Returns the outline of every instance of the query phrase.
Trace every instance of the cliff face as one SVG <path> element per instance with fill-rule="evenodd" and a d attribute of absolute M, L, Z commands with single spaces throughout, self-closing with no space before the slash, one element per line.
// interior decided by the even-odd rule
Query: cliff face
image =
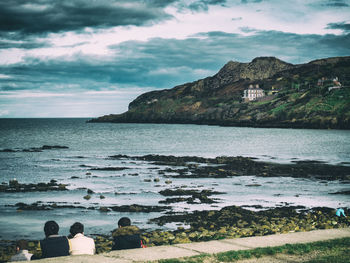
<path fill-rule="evenodd" d="M 333 128 L 350 129 L 350 57 L 340 57 L 317 60 L 306 64 L 294 65 L 282 61 L 273 57 L 259 57 L 249 63 L 229 62 L 214 76 L 177 86 L 171 89 L 149 92 L 141 95 L 129 104 L 129 110 L 122 114 L 105 116 L 92 120 L 92 122 L 179 123 L 211 124 L 220 125 L 264 127 L 324 128 Z M 266 97 L 262 100 L 246 103 L 242 102 L 243 91 L 251 84 L 260 86 L 267 94 L 273 90 L 275 94 Z M 329 87 L 334 86 L 333 80 L 337 76 L 343 88 L 329 91 Z M 318 83 L 320 78 L 322 82 Z"/>

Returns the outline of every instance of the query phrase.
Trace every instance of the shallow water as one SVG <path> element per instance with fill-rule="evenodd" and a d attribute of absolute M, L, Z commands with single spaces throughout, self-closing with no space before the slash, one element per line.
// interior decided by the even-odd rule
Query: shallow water
<path fill-rule="evenodd" d="M 332 130 L 267 129 L 188 125 L 134 124 L 85 123 L 86 119 L 0 119 L 0 149 L 25 149 L 47 145 L 69 146 L 69 149 L 56 149 L 39 152 L 0 152 L 0 182 L 7 182 L 15 177 L 21 183 L 47 182 L 54 178 L 60 183 L 69 184 L 70 191 L 60 192 L 0 193 L 0 239 L 13 239 L 21 237 L 41 238 L 43 224 L 48 220 L 56 220 L 61 227 L 61 234 L 68 234 L 68 227 L 77 220 L 85 223 L 87 234 L 98 233 L 108 234 L 114 228 L 119 217 L 128 215 L 139 227 L 151 229 L 160 227 L 148 223 L 149 219 L 158 216 L 162 213 L 122 213 L 116 212 L 102 213 L 98 211 L 79 208 L 71 209 L 57 209 L 49 211 L 29 211 L 17 212 L 13 205 L 19 202 L 30 204 L 39 201 L 46 203 L 55 202 L 59 204 L 92 207 L 138 204 L 143 205 L 159 205 L 158 201 L 166 199 L 157 192 L 164 189 L 179 187 L 190 189 L 210 189 L 227 193 L 213 197 L 219 202 L 213 205 L 177 203 L 171 205 L 173 211 L 187 211 L 207 209 L 217 209 L 229 205 L 260 205 L 264 207 L 272 207 L 286 205 L 304 205 L 308 207 L 325 206 L 331 207 L 350 206 L 350 199 L 344 195 L 329 195 L 333 192 L 349 190 L 349 184 L 337 181 L 326 182 L 293 178 L 264 178 L 252 176 L 217 179 L 204 178 L 196 179 L 183 179 L 166 178 L 172 173 L 164 171 L 168 166 L 156 165 L 146 161 L 122 160 L 109 160 L 108 155 L 125 154 L 131 156 L 150 154 L 214 157 L 223 155 L 230 156 L 245 156 L 254 157 L 260 160 L 285 163 L 297 160 L 316 160 L 334 164 L 350 163 L 350 131 Z M 88 167 L 124 167 L 129 169 L 118 171 L 91 171 Z M 87 192 L 82 187 L 88 188 L 96 192 L 89 201 L 82 198 Z M 176 224 L 163 226 L 163 228 L 175 228 Z M 172 180 L 171 185 L 164 182 L 168 179 Z M 159 178 L 161 182 L 153 182 L 154 178 Z M 262 185 L 257 187 L 247 186 L 252 184 Z M 106 199 L 100 199 L 101 193 Z M 145 183 L 144 179 L 152 179 Z"/>

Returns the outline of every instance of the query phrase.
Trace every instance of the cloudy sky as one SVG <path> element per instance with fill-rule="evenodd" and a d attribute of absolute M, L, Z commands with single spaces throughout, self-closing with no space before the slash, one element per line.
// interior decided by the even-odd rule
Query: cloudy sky
<path fill-rule="evenodd" d="M 91 117 L 126 111 L 129 103 L 139 95 L 147 91 L 167 88 L 213 75 L 229 60 L 248 62 L 259 56 L 274 56 L 291 63 L 303 63 L 320 58 L 350 55 L 350 0 L 298 0 L 292 1 L 270 0 L 70 0 L 12 0 L 0 2 L 0 117 Z"/>

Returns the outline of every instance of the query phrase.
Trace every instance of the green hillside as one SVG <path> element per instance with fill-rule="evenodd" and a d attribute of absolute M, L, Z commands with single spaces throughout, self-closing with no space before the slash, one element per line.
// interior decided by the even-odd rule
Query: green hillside
<path fill-rule="evenodd" d="M 177 123 L 211 124 L 216 125 L 264 127 L 319 128 L 350 129 L 350 57 L 340 57 L 317 60 L 306 64 L 296 65 L 289 64 L 273 57 L 255 58 L 251 63 L 228 62 L 216 75 L 190 83 L 183 84 L 167 90 L 154 91 L 143 94 L 130 103 L 128 111 L 122 114 L 104 116 L 91 121 L 95 122 Z M 264 92 L 266 96 L 258 100 L 246 102 L 242 99 L 243 92 L 251 85 L 258 85 Z"/>

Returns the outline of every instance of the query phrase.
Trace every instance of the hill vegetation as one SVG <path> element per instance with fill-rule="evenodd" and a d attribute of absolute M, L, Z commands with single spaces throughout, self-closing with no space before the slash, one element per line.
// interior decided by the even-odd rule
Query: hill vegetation
<path fill-rule="evenodd" d="M 171 89 L 149 92 L 141 95 L 129 104 L 129 110 L 122 114 L 110 114 L 90 121 L 95 122 L 124 122 L 147 123 L 186 123 L 233 126 L 263 127 L 318 128 L 350 129 L 350 57 L 339 57 L 316 60 L 305 64 L 295 65 L 287 63 L 273 57 L 258 57 L 249 63 L 229 62 L 214 76 L 177 86 Z M 242 100 L 243 93 L 250 85 L 259 86 L 264 92 L 266 96 L 257 100 L 247 102 Z"/>

